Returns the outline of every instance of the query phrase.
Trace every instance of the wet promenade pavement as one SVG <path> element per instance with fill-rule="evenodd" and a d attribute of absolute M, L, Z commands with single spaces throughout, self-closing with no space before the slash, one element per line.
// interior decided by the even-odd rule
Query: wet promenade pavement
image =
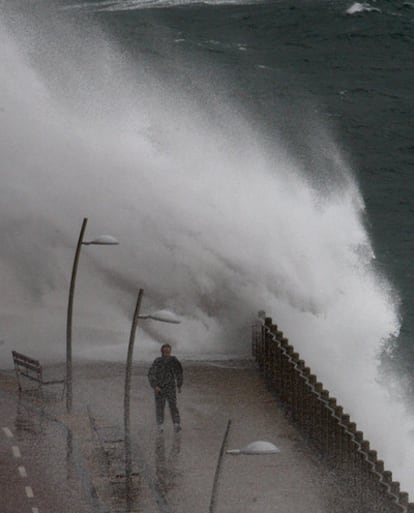
<path fill-rule="evenodd" d="M 48 512 L 71 513 L 75 512 L 88 513 L 95 508 L 90 491 L 93 484 L 89 479 L 87 467 L 82 464 L 82 455 L 72 434 L 66 426 L 49 415 L 47 406 L 34 395 L 18 397 L 14 376 L 0 373 L 0 479 L 1 503 L 0 512 L 5 513 L 15 513 L 26 512 L 35 513 Z"/>
<path fill-rule="evenodd" d="M 43 400 L 36 394 L 26 393 L 19 399 L 14 374 L 10 371 L 0 371 L 0 486 L 4 513 L 128 512 L 159 513 L 334 513 L 348 510 L 332 477 L 286 418 L 265 386 L 252 361 L 233 362 L 184 362 L 185 378 L 182 393 L 178 397 L 183 429 L 181 433 L 175 435 L 167 410 L 165 430 L 161 435 L 156 431 L 153 394 L 146 378 L 147 365 L 134 366 L 131 391 L 131 454 L 132 468 L 126 468 L 123 423 L 124 364 L 74 363 L 74 379 L 73 414 L 67 415 L 59 386 L 46 387 Z M 256 440 L 266 440 L 276 445 L 281 452 L 271 455 L 230 455 L 225 450 L 242 448 Z M 52 371 L 63 375 L 63 367 Z"/>

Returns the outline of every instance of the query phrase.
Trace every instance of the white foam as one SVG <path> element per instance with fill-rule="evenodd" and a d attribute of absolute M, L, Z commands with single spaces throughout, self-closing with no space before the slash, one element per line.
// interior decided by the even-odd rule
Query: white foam
<path fill-rule="evenodd" d="M 361 3 L 359 2 L 354 2 L 346 11 L 346 13 L 351 15 L 366 12 L 376 12 L 381 13 L 381 11 L 379 8 L 373 7 L 368 3 L 366 2 Z"/>
<path fill-rule="evenodd" d="M 391 285 L 376 273 L 371 244 L 363 223 L 364 203 L 345 158 L 322 126 L 301 136 L 314 138 L 309 150 L 319 176 L 329 176 L 332 183 L 317 187 L 275 135 L 263 134 L 233 107 L 216 99 L 210 75 L 202 76 L 202 63 L 198 61 L 198 83 L 206 85 L 187 94 L 154 76 L 136 62 L 129 62 L 88 26 L 88 32 L 59 26 L 42 33 L 28 23 L 13 36 L 0 24 L 0 50 L 2 94 L 1 123 L 7 128 L 0 141 L 2 160 L 0 219 L 2 224 L 0 317 L 4 344 L 0 346 L 0 366 L 11 366 L 11 348 L 45 360 L 52 357 L 64 361 L 67 295 L 74 252 L 83 216 L 88 217 L 87 239 L 106 233 L 116 236 L 121 245 L 112 247 L 88 246 L 82 248 L 75 294 L 73 326 L 73 358 L 124 360 L 134 306 L 139 287 L 145 288 L 143 311 L 167 308 L 179 314 L 183 323 L 177 326 L 146 321 L 138 323 L 135 359 L 150 359 L 159 354 L 159 342 L 172 341 L 176 355 L 211 358 L 232 353 L 244 358 L 249 351 L 250 325 L 257 310 L 263 309 L 270 313 L 314 371 L 356 421 L 406 490 L 413 489 L 414 444 L 411 439 L 412 424 L 399 404 L 390 400 L 377 382 L 377 357 L 382 341 L 399 330 L 398 313 Z M 272 146 L 264 144 L 271 136 Z"/>
<path fill-rule="evenodd" d="M 79 9 L 91 10 L 99 12 L 114 12 L 129 11 L 150 8 L 164 8 L 186 6 L 201 4 L 210 5 L 247 5 L 261 2 L 263 0 L 105 0 L 101 1 L 84 3 L 77 3 L 66 5 L 61 9 L 68 10 L 72 9 L 81 10 Z"/>

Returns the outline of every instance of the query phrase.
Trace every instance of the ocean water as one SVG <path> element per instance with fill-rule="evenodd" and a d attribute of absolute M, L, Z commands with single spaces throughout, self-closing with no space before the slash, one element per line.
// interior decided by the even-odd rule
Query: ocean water
<path fill-rule="evenodd" d="M 142 325 L 136 359 L 151 359 L 165 339 L 172 341 L 178 354 L 190 358 L 245 356 L 249 351 L 249 328 L 257 310 L 266 309 L 321 380 L 353 418 L 406 491 L 413 493 L 414 427 L 410 398 L 413 368 L 414 298 L 413 236 L 414 106 L 414 3 L 399 1 L 364 2 L 315 0 L 269 2 L 161 0 L 48 1 L 3 1 L 0 20 L 1 94 L 0 98 L 2 173 L 0 273 L 2 279 L 0 364 L 9 367 L 11 347 L 44 359 L 63 359 L 67 290 L 74 249 L 83 216 L 89 217 L 88 236 L 110 232 L 122 242 L 118 248 L 83 248 L 75 298 L 74 353 L 78 358 L 123 359 L 136 293 L 143 286 L 145 308 L 173 308 L 184 320 L 179 327 Z"/>

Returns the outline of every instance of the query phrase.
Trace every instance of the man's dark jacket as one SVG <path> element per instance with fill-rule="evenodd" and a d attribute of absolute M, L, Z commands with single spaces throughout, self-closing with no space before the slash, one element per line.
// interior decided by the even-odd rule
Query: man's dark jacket
<path fill-rule="evenodd" d="M 167 357 L 159 357 L 154 360 L 148 372 L 148 376 L 149 382 L 152 388 L 158 387 L 165 390 L 175 388 L 175 384 L 179 388 L 181 388 L 183 381 L 183 371 L 182 366 L 178 359 L 174 356 Z"/>

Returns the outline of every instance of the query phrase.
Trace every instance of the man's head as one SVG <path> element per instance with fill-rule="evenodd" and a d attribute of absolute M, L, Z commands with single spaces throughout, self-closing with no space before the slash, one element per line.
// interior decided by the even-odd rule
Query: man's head
<path fill-rule="evenodd" d="M 170 344 L 166 343 L 161 346 L 161 352 L 162 356 L 167 358 L 171 356 L 171 351 L 172 349 Z"/>

